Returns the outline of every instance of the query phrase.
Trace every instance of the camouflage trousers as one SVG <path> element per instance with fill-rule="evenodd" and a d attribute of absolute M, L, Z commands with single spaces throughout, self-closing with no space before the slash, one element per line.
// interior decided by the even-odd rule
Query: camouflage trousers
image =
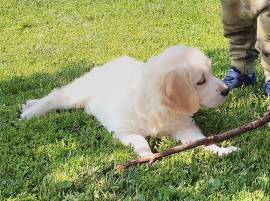
<path fill-rule="evenodd" d="M 245 74 L 254 72 L 254 63 L 260 53 L 262 60 L 262 65 L 265 74 L 266 80 L 270 80 L 270 0 L 221 0 L 222 14 L 222 19 L 224 31 L 224 36 L 229 39 L 230 46 L 229 48 L 230 52 L 231 64 Z"/>

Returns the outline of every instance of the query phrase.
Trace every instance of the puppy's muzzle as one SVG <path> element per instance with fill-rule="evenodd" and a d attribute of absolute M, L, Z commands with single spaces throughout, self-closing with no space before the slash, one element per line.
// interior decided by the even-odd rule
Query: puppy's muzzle
<path fill-rule="evenodd" d="M 230 90 L 228 87 L 227 89 L 226 89 L 222 91 L 221 90 L 221 95 L 225 97 L 229 94 Z"/>

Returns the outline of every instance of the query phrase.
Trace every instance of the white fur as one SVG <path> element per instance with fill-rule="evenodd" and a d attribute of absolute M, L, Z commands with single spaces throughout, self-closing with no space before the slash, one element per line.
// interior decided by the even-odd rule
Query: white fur
<path fill-rule="evenodd" d="M 225 85 L 211 74 L 211 65 L 210 60 L 197 49 L 184 46 L 175 46 L 169 48 L 159 55 L 152 58 L 145 63 L 126 56 L 118 58 L 92 70 L 68 85 L 58 89 L 53 90 L 50 94 L 42 98 L 28 101 L 22 107 L 22 111 L 21 118 L 29 119 L 35 116 L 41 116 L 54 109 L 84 108 L 86 112 L 93 115 L 110 131 L 114 131 L 114 136 L 120 140 L 123 144 L 132 146 L 138 155 L 143 156 L 152 154 L 149 146 L 144 137 L 150 135 L 155 136 L 159 136 L 169 135 L 176 139 L 186 143 L 203 138 L 204 136 L 194 123 L 191 117 L 201 106 L 214 107 L 221 105 L 226 97 L 220 95 L 222 91 L 228 89 Z M 216 145 L 212 145 L 205 148 L 221 155 L 229 153 L 238 149 L 234 147 L 221 148 Z M 196 84 L 201 80 L 203 75 L 206 79 L 206 83 L 200 85 Z"/>

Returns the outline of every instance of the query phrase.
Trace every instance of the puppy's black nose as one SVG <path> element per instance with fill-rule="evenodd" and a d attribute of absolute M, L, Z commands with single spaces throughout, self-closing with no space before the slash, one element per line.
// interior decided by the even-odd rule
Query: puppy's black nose
<path fill-rule="evenodd" d="M 229 94 L 230 90 L 229 88 L 226 89 L 221 92 L 222 97 L 223 96 L 227 96 Z"/>

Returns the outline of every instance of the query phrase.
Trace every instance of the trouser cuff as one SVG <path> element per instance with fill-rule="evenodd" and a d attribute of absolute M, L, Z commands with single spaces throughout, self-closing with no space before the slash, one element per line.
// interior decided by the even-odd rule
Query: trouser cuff
<path fill-rule="evenodd" d="M 270 80 L 270 62 L 269 63 L 265 60 L 268 60 L 266 58 L 262 58 L 262 59 L 261 63 L 264 70 L 265 80 L 268 81 Z M 269 57 L 269 61 L 270 60 L 270 56 L 267 57 Z"/>
<path fill-rule="evenodd" d="M 231 65 L 235 67 L 244 74 L 250 74 L 254 73 L 254 62 L 248 62 L 240 60 L 233 60 L 231 63 Z"/>

